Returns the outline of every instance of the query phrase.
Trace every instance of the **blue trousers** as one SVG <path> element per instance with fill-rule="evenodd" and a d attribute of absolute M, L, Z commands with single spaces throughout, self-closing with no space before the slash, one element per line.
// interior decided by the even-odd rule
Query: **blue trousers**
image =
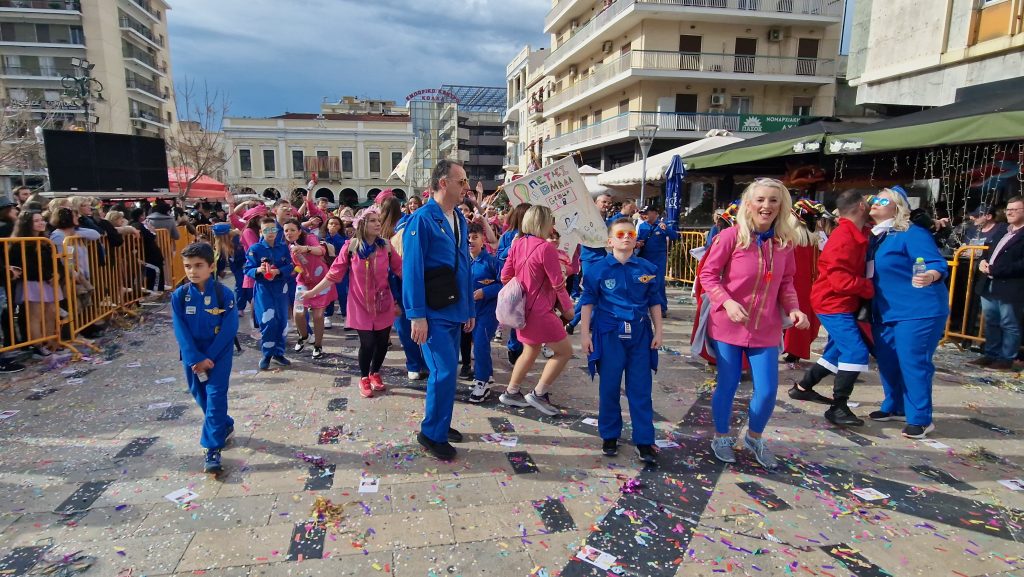
<path fill-rule="evenodd" d="M 349 277 L 347 274 L 342 281 L 336 284 L 337 299 L 329 304 L 325 312 L 325 316 L 333 316 L 336 302 L 340 309 L 340 314 L 343 316 L 347 316 L 347 306 L 349 287 Z"/>
<path fill-rule="evenodd" d="M 395 331 L 398 335 L 406 357 L 406 367 L 408 372 L 423 372 L 427 370 L 427 365 L 425 361 L 421 347 L 414 342 L 411 337 L 411 323 L 403 309 L 401 315 L 394 321 L 393 326 Z"/>
<path fill-rule="evenodd" d="M 294 309 L 294 305 L 296 292 L 297 281 L 297 277 L 293 276 L 287 278 L 288 291 L 287 296 L 287 301 L 288 311 L 292 311 Z"/>
<path fill-rule="evenodd" d="M 749 360 L 753 379 L 753 394 L 749 409 L 749 430 L 758 434 L 763 433 L 772 414 L 775 406 L 778 384 L 778 361 L 779 347 L 749 348 L 713 341 L 717 358 L 717 383 L 712 399 L 712 409 L 714 424 L 718 434 L 728 434 L 732 417 L 732 407 L 741 376 L 743 364 L 744 352 Z"/>
<path fill-rule="evenodd" d="M 632 339 L 625 340 L 619 338 L 617 331 L 605 331 L 601 336 L 601 351 L 598 363 L 599 379 L 599 433 L 602 439 L 618 439 L 621 434 L 623 423 L 621 415 L 620 392 L 624 376 L 626 393 L 632 426 L 632 440 L 635 445 L 653 445 L 655 438 L 652 398 L 652 368 L 650 364 L 650 347 L 652 336 L 648 323 L 637 323 L 637 327 L 642 329 L 634 334 Z"/>
<path fill-rule="evenodd" d="M 981 304 L 985 322 L 984 328 L 985 332 L 984 356 L 999 361 L 1013 362 L 1016 358 L 1021 342 L 1021 316 L 1020 312 L 1021 304 L 981 297 Z"/>
<path fill-rule="evenodd" d="M 234 290 L 236 298 L 236 305 L 239 311 L 244 310 L 247 305 L 253 298 L 253 288 L 243 288 L 244 271 L 242 266 L 232 266 L 231 269 L 235 284 Z"/>
<path fill-rule="evenodd" d="M 205 383 L 201 382 L 189 366 L 184 366 L 184 370 L 189 389 L 199 408 L 203 411 L 204 418 L 200 440 L 201 447 L 208 449 L 222 449 L 226 442 L 227 431 L 234 427 L 234 421 L 228 414 L 228 401 L 227 397 L 232 363 L 232 354 L 230 350 L 228 354 L 213 360 L 215 367 L 207 373 L 207 379 Z"/>
<path fill-rule="evenodd" d="M 435 442 L 446 443 L 453 413 L 457 380 L 460 343 L 460 333 L 464 324 L 438 319 L 428 319 L 428 338 L 422 349 L 424 358 L 430 373 L 427 384 L 425 415 L 421 425 L 421 432 L 427 437 Z"/>
<path fill-rule="evenodd" d="M 582 306 L 581 299 L 577 299 L 574 306 L 574 315 L 569 324 L 573 327 L 577 327 L 581 319 L 581 314 Z M 587 261 L 581 261 L 580 283 L 585 279 L 586 271 L 589 267 Z"/>
<path fill-rule="evenodd" d="M 885 398 L 881 406 L 882 411 L 893 414 L 906 415 L 908 425 L 926 426 L 932 423 L 932 381 L 934 373 L 933 355 L 944 333 L 946 316 L 930 318 L 906 320 L 889 323 L 877 323 L 873 325 L 874 347 Z"/>
<path fill-rule="evenodd" d="M 285 282 L 278 282 L 270 283 L 257 281 L 254 293 L 254 310 L 261 334 L 261 355 L 266 356 L 284 355 L 285 349 L 285 329 L 292 309 L 289 305 L 290 295 L 289 285 Z"/>
<path fill-rule="evenodd" d="M 827 369 L 834 374 L 840 371 L 862 372 L 869 370 L 869 350 L 860 332 L 854 313 L 839 313 L 837 314 L 818 314 L 818 318 L 828 334 L 826 345 L 821 357 L 817 363 Z"/>
<path fill-rule="evenodd" d="M 493 376 L 493 362 L 491 354 L 491 342 L 495 335 L 498 323 L 492 312 L 490 316 L 477 316 L 473 334 L 474 379 L 487 383 Z"/>
<path fill-rule="evenodd" d="M 519 341 L 517 337 L 517 333 L 514 329 L 510 329 L 507 347 L 508 350 L 511 351 L 521 352 L 523 349 L 523 344 Z"/>

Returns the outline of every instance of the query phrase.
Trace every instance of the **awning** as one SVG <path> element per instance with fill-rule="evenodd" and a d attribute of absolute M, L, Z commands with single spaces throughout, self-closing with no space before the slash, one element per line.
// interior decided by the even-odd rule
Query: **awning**
<path fill-rule="evenodd" d="M 1024 139 L 1024 95 L 1019 92 L 1006 92 L 956 103 L 898 117 L 865 126 L 859 126 L 857 130 L 829 135 L 826 139 L 825 153 L 830 154 L 861 154 L 897 150 L 928 148 L 942 146 Z"/>
<path fill-rule="evenodd" d="M 820 153 L 826 136 L 832 134 L 843 134 L 863 125 L 857 124 L 822 121 L 815 121 L 808 124 L 757 137 L 716 149 L 710 152 L 684 159 L 686 170 L 699 170 L 729 165 L 734 165 L 787 156 Z"/>
<path fill-rule="evenodd" d="M 647 167 L 646 182 L 651 183 L 660 183 L 664 181 L 666 173 L 671 165 L 673 157 L 677 155 L 685 161 L 689 157 L 743 141 L 744 139 L 728 136 L 710 136 L 652 156 L 647 159 Z M 601 174 L 597 179 L 598 184 L 617 187 L 639 184 L 643 176 L 643 161 L 638 161 Z"/>
<path fill-rule="evenodd" d="M 222 183 L 208 176 L 202 175 L 193 183 L 189 191 L 188 198 L 211 199 L 222 199 L 226 197 L 227 187 Z M 193 173 L 190 169 L 182 167 L 177 168 L 171 167 L 168 171 L 169 190 L 178 196 L 187 186 L 188 180 L 192 177 Z"/>

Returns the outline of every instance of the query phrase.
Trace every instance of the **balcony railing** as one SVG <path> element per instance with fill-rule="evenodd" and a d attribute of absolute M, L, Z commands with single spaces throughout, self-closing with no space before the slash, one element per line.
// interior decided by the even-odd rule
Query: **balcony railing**
<path fill-rule="evenodd" d="M 156 59 L 150 54 L 133 46 L 131 47 L 125 46 L 123 49 L 123 57 L 125 58 L 137 60 L 151 69 L 162 73 L 166 73 L 166 65 L 157 63 Z"/>
<path fill-rule="evenodd" d="M 152 8 L 151 4 L 145 0 L 129 0 L 129 4 L 130 3 L 136 6 L 141 9 L 155 19 L 160 21 L 160 13 Z"/>
<path fill-rule="evenodd" d="M 304 159 L 304 178 L 309 180 L 315 172 L 320 180 L 340 181 L 343 176 L 341 168 L 341 159 L 337 156 L 306 156 Z"/>
<path fill-rule="evenodd" d="M 519 160 L 518 156 L 505 156 L 503 162 L 503 167 L 514 167 L 518 168 L 519 164 Z"/>
<path fill-rule="evenodd" d="M 120 27 L 123 29 L 130 29 L 142 36 L 157 46 L 163 47 L 164 45 L 163 38 L 157 36 L 148 28 L 130 18 L 122 17 L 120 20 Z"/>
<path fill-rule="evenodd" d="M 74 69 L 70 67 L 40 67 L 34 68 L 18 66 L 5 66 L 0 69 L 0 74 L 10 76 L 22 76 L 41 77 L 60 78 L 74 74 Z"/>
<path fill-rule="evenodd" d="M 843 0 L 617 0 L 586 23 L 559 38 L 561 42 L 545 60 L 550 63 L 556 61 L 593 37 L 595 32 L 627 10 L 637 5 L 674 6 L 708 9 L 717 9 L 734 10 L 764 14 L 791 14 L 811 16 L 837 17 L 841 15 L 843 7 Z M 549 16 L 559 8 L 555 6 Z"/>
<path fill-rule="evenodd" d="M 168 95 L 160 90 L 159 85 L 155 83 L 139 78 L 128 77 L 126 80 L 126 87 L 130 89 L 136 89 L 160 99 L 166 99 Z"/>
<path fill-rule="evenodd" d="M 12 8 L 44 10 L 81 11 L 81 7 L 80 2 L 76 1 L 60 0 L 0 0 L 0 8 Z"/>
<path fill-rule="evenodd" d="M 784 115 L 730 114 L 708 113 L 682 113 L 631 111 L 551 139 L 545 142 L 545 150 L 555 151 L 569 146 L 579 146 L 589 141 L 612 136 L 628 136 L 628 132 L 646 124 L 655 124 L 659 126 L 659 135 L 669 132 L 690 132 L 703 133 L 713 129 L 721 129 L 733 132 L 760 133 L 775 132 L 796 126 L 807 117 Z"/>
<path fill-rule="evenodd" d="M 680 71 L 684 75 L 689 72 L 706 73 L 807 76 L 834 77 L 836 72 L 835 60 L 829 59 L 739 55 L 726 53 L 699 53 L 648 51 L 637 50 L 626 54 L 615 60 L 595 68 L 594 72 L 582 80 L 555 94 L 545 102 L 550 111 L 568 101 L 607 83 L 616 76 L 630 70 Z"/>

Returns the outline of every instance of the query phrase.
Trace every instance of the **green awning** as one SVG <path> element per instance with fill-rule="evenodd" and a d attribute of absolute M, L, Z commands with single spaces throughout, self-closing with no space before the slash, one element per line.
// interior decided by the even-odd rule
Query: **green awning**
<path fill-rule="evenodd" d="M 917 149 L 954 145 L 1024 139 L 1024 96 L 1018 92 L 1012 93 L 1006 92 L 951 104 L 863 126 L 858 130 L 830 135 L 826 139 L 825 150 L 826 154 L 864 154 L 896 150 Z"/>
<path fill-rule="evenodd" d="M 827 135 L 841 133 L 851 129 L 848 123 L 822 121 L 815 121 L 804 125 L 760 136 L 738 143 L 719 148 L 704 154 L 687 158 L 684 163 L 687 170 L 698 170 L 729 165 L 735 165 L 788 156 L 821 153 L 824 139 Z"/>

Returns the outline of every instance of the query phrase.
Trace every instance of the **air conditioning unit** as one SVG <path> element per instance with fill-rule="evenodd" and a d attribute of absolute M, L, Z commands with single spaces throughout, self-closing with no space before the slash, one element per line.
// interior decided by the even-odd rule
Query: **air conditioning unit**
<path fill-rule="evenodd" d="M 779 28 L 769 28 L 767 36 L 767 40 L 770 42 L 781 42 L 783 38 L 783 31 Z"/>
<path fill-rule="evenodd" d="M 578 72 L 578 67 L 574 65 L 569 67 L 569 76 L 573 78 L 577 76 Z"/>
<path fill-rule="evenodd" d="M 611 41 L 605 41 L 602 45 L 602 50 L 604 54 L 608 54 L 612 52 L 613 46 L 613 42 Z"/>
<path fill-rule="evenodd" d="M 713 107 L 720 107 L 725 106 L 726 102 L 726 94 L 722 93 L 718 93 L 710 95 L 710 105 Z"/>

